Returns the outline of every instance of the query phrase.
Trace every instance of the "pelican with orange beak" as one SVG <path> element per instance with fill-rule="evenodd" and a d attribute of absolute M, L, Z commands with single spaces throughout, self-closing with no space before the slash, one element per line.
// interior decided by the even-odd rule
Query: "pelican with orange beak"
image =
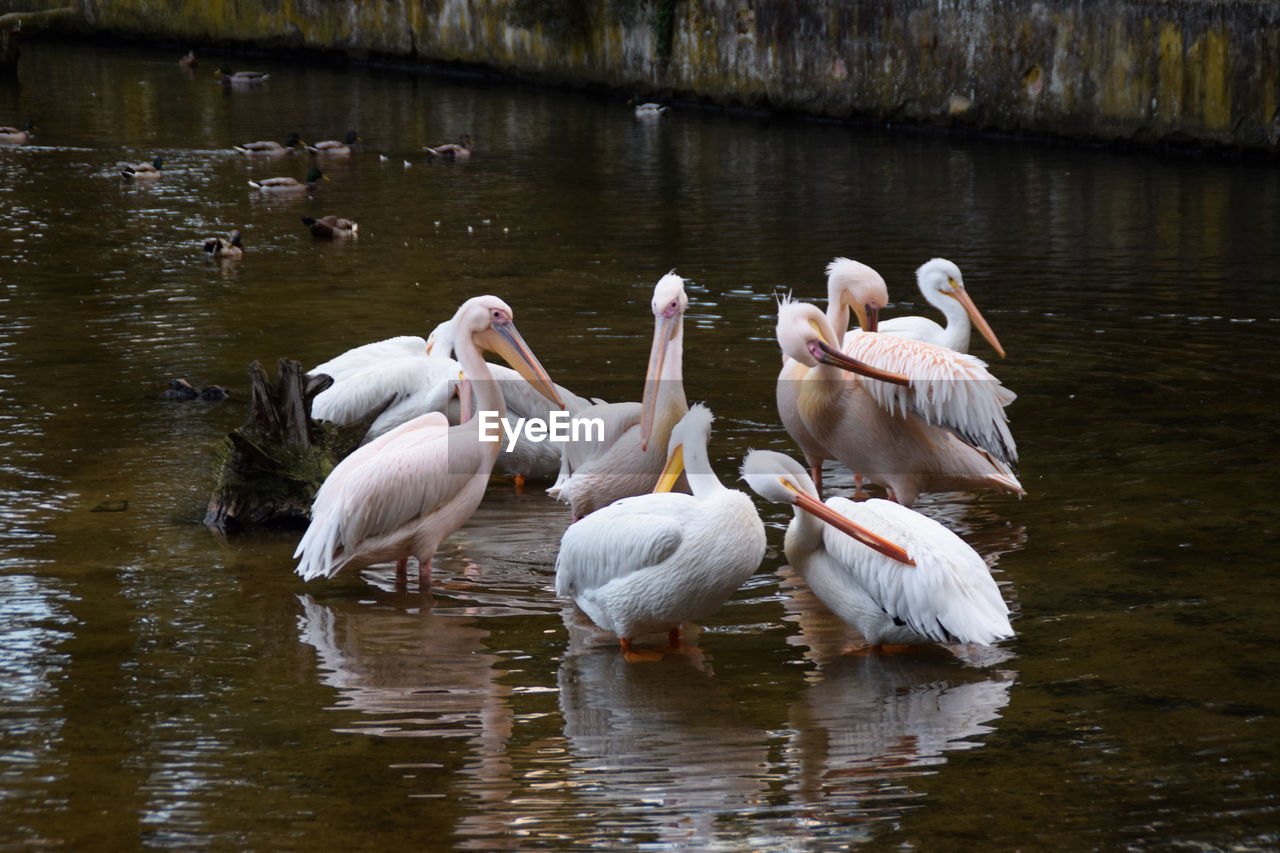
<path fill-rule="evenodd" d="M 603 440 L 574 441 L 563 445 L 560 475 L 548 493 L 571 505 L 574 521 L 623 497 L 651 492 L 665 464 L 667 443 L 673 427 L 688 410 L 682 375 L 683 317 L 688 301 L 681 278 L 672 270 L 656 283 L 651 304 L 655 324 L 642 401 L 593 405 L 576 414 L 581 419 L 599 418 L 603 423 Z"/>
<path fill-rule="evenodd" d="M 785 366 L 779 378 L 777 398 L 780 416 L 816 471 L 822 458 L 836 458 L 855 472 L 887 487 L 896 501 L 909 507 L 920 492 L 997 488 L 1022 494 L 1022 489 L 1008 465 L 984 449 L 975 448 L 955 434 L 958 427 L 934 424 L 917 410 L 921 408 L 939 420 L 959 404 L 946 395 L 959 389 L 942 383 L 939 390 L 928 392 L 927 370 L 913 375 L 909 369 L 920 367 L 909 359 L 886 359 L 872 347 L 838 349 L 837 332 L 814 305 L 785 300 L 780 304 L 776 332 L 781 350 L 799 366 Z M 928 346 L 872 333 L 859 333 L 870 344 L 881 342 L 918 348 Z M 922 388 L 928 395 L 921 401 Z"/>
<path fill-rule="evenodd" d="M 548 375 L 516 329 L 510 306 L 495 296 L 479 296 L 465 302 L 455 315 L 455 350 L 473 403 L 469 421 L 450 427 L 446 415 L 435 412 L 420 415 L 357 449 L 335 467 L 318 491 L 312 507 L 312 519 L 293 556 L 299 560 L 296 572 L 304 578 L 331 577 L 344 568 L 358 568 L 395 560 L 398 579 L 404 577 L 409 556 L 416 557 L 421 591 L 430 587 L 432 555 L 442 541 L 470 518 L 481 501 L 502 442 L 481 436 L 479 412 L 495 411 L 505 416 L 505 402 L 481 351 L 497 353 L 557 407 L 562 404 Z"/>
<path fill-rule="evenodd" d="M 1013 636 L 1007 606 L 982 557 L 956 535 L 932 519 L 890 501 L 875 499 L 856 503 L 840 496 L 821 501 L 803 466 L 779 452 L 756 450 L 748 454 L 741 468 L 742 477 L 757 494 L 769 501 L 792 505 L 794 514 L 787 530 L 783 549 L 791 566 L 834 613 L 859 630 L 872 646 L 938 643 L 991 643 Z"/>
<path fill-rule="evenodd" d="M 910 316 L 888 319 L 869 329 L 893 336 L 926 342 L 962 353 L 968 353 L 972 323 L 1000 357 L 1006 354 L 990 326 L 979 311 L 965 288 L 960 270 L 956 264 L 943 258 L 933 258 L 916 270 L 918 288 L 925 300 L 942 312 L 946 320 L 945 328 L 934 321 L 920 316 Z M 864 330 L 869 327 L 859 319 Z"/>

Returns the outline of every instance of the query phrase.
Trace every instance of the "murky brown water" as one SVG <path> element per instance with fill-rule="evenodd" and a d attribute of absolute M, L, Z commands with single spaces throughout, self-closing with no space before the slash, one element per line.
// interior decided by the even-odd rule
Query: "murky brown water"
<path fill-rule="evenodd" d="M 0 154 L 0 847 L 188 848 L 836 850 L 865 841 L 911 848 L 1273 848 L 1280 843 L 1275 464 L 1280 430 L 1273 357 L 1280 334 L 1280 172 L 1271 167 L 679 110 L 657 124 L 637 124 L 623 104 L 489 81 L 267 61 L 268 88 L 227 94 L 211 80 L 212 57 L 192 76 L 176 67 L 178 54 L 30 44 L 18 86 L 0 84 L 0 123 L 38 122 L 38 143 Z M 699 654 L 629 667 L 552 595 L 552 560 L 568 512 L 541 493 L 494 486 L 475 519 L 439 553 L 435 599 L 397 592 L 387 570 L 305 585 L 291 573 L 295 533 L 220 540 L 200 526 L 219 438 L 243 418 L 246 364 L 289 356 L 310 365 L 369 339 L 427 331 L 471 294 L 501 294 L 552 376 L 581 393 L 637 399 L 651 329 L 650 286 L 672 266 L 690 281 L 685 386 L 719 415 L 711 452 L 728 478 L 748 446 L 794 451 L 773 410 L 775 292 L 821 298 L 823 265 L 836 254 L 859 258 L 884 272 L 901 313 L 922 309 L 910 272 L 933 254 L 953 258 L 1010 354 L 994 368 L 1020 397 L 1011 410 L 1028 498 L 930 495 L 919 507 L 960 532 L 988 558 L 1017 612 L 1017 638 L 986 657 L 962 661 L 945 652 L 881 659 L 841 655 L 849 638 L 781 565 L 782 510 L 769 506 L 771 555 L 734 601 L 695 632 Z M 263 137 L 331 138 L 358 127 L 367 147 L 308 200 L 255 200 L 245 180 L 302 168 L 246 163 L 229 145 Z M 333 212 L 358 218 L 362 236 L 352 245 L 314 245 L 297 218 Z M 203 262 L 202 237 L 242 227 L 249 256 L 225 272 Z M 232 387 L 235 401 L 178 405 L 160 397 L 174 376 Z M 464 169 L 428 164 L 420 148 L 466 131 L 477 139 L 477 157 Z M 123 186 L 113 166 L 161 155 L 167 174 L 152 186 Z"/>

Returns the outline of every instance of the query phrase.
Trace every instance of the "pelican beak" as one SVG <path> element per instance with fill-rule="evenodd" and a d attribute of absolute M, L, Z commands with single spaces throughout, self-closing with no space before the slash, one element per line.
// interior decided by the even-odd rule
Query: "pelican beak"
<path fill-rule="evenodd" d="M 903 375 L 879 369 L 851 357 L 820 339 L 811 343 L 811 353 L 820 362 L 836 366 L 848 371 L 860 374 L 867 377 L 910 388 L 910 379 Z"/>
<path fill-rule="evenodd" d="M 653 490 L 654 493 L 671 492 L 684 469 L 683 454 L 683 445 L 677 445 L 672 451 L 661 474 Z"/>
<path fill-rule="evenodd" d="M 490 327 L 473 338 L 478 346 L 501 357 L 545 397 L 559 408 L 563 408 L 563 403 L 546 372 L 513 324 L 509 322 L 494 322 Z"/>
<path fill-rule="evenodd" d="M 677 311 L 668 316 L 664 314 L 656 325 L 646 377 L 642 406 L 641 429 L 642 451 L 647 449 L 647 444 L 652 431 L 657 411 L 657 398 L 666 357 L 667 346 L 677 335 L 681 327 L 683 316 Z"/>
<path fill-rule="evenodd" d="M 877 331 L 880 306 L 874 302 L 862 304 L 851 301 L 847 303 L 853 311 L 859 326 L 863 331 L 873 332 Z"/>
<path fill-rule="evenodd" d="M 850 520 L 815 497 L 797 489 L 788 481 L 782 480 L 783 485 L 795 494 L 795 505 L 865 545 L 890 558 L 905 565 L 916 566 L 915 562 L 902 547 L 872 532 Z"/>
<path fill-rule="evenodd" d="M 953 291 L 950 295 L 958 301 L 981 334 L 1002 358 L 1006 354 L 991 328 L 980 313 L 977 307 L 963 287 L 956 286 L 953 280 Z"/>
<path fill-rule="evenodd" d="M 460 423 L 468 423 L 471 419 L 473 403 L 472 385 L 461 370 L 458 374 L 459 386 L 459 395 L 461 411 L 460 418 Z"/>

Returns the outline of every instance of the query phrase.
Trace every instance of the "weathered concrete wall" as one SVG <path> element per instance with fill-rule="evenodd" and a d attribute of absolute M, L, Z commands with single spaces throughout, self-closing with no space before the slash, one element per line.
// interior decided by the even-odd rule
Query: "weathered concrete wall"
<path fill-rule="evenodd" d="M 962 125 L 1110 139 L 1178 140 L 1280 151 L 1280 0 L 851 0 L 399 0 L 79 0 L 87 24 L 94 29 L 199 42 L 242 42 L 340 51 L 359 58 L 375 55 L 482 65 L 519 76 L 563 84 L 594 84 L 825 115 Z M 31 6 L 21 0 L 0 0 L 0 9 Z"/>

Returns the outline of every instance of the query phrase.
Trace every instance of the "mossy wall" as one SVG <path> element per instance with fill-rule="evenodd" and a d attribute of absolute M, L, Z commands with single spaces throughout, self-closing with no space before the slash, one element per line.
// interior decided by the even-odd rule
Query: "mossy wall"
<path fill-rule="evenodd" d="M 721 103 L 786 109 L 828 116 L 936 123 L 1108 139 L 1177 140 L 1274 150 L 1280 149 L 1280 0 L 1134 0 L 650 0 L 152 0 L 79 0 L 87 25 L 98 30 L 198 42 L 237 42 L 339 51 L 358 58 L 380 55 L 427 62 L 455 62 L 486 66 L 515 76 L 568 85 L 607 85 L 647 95 L 690 96 Z"/>

